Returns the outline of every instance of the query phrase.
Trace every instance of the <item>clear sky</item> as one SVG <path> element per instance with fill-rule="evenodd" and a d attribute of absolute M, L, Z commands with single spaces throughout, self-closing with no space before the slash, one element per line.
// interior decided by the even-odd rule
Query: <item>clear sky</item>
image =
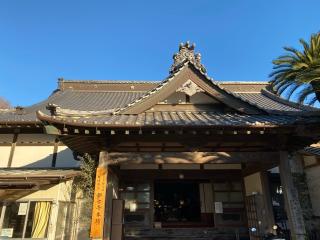
<path fill-rule="evenodd" d="M 101 0 L 56 0 L 52 1 L 36 0 L 0 0 L 0 95 L 10 101 L 12 105 L 30 105 L 46 98 L 57 86 L 57 78 L 88 80 L 92 79 L 101 80 L 161 80 L 168 75 L 168 70 L 172 62 L 172 54 L 178 50 L 178 43 L 188 40 L 196 43 L 196 50 L 202 54 L 202 62 L 206 67 L 210 76 L 217 80 L 228 80 L 239 81 L 246 80 L 257 81 L 268 80 L 268 75 L 272 69 L 271 60 L 283 53 L 282 47 L 286 45 L 297 47 L 299 38 L 309 39 L 310 34 L 320 31 L 320 0 L 223 0 L 199 0 L 195 1 L 165 0 L 158 1 L 144 0 L 113 1 Z"/>

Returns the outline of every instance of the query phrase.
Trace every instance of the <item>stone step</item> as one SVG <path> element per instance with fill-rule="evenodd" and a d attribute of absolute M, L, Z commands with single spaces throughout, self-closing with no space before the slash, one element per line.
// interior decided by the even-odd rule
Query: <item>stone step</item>
<path fill-rule="evenodd" d="M 188 239 L 207 240 L 235 240 L 236 238 L 235 236 L 219 235 L 210 236 L 205 237 L 197 236 L 191 235 L 193 236 L 126 236 L 125 240 L 134 240 L 138 239 L 149 240 L 161 240 L 168 239 L 172 240 L 183 239 Z"/>
<path fill-rule="evenodd" d="M 234 230 L 226 229 L 218 229 L 210 228 L 206 229 L 200 228 L 199 229 L 195 228 L 172 228 L 152 229 L 145 228 L 147 229 L 126 229 L 126 240 L 138 240 L 136 239 L 143 240 L 180 240 L 184 239 L 191 240 L 191 239 L 196 240 L 237 240 L 236 234 Z"/>

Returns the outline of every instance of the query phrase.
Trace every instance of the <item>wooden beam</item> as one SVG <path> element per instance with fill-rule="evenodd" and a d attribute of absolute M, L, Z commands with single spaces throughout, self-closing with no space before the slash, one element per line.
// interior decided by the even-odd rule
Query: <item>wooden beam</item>
<path fill-rule="evenodd" d="M 18 135 L 16 132 L 13 137 L 13 139 L 10 152 L 9 158 L 7 166 L 9 169 L 11 166 L 13 161 L 14 153 L 15 149 L 18 136 Z"/>
<path fill-rule="evenodd" d="M 125 151 L 129 152 L 140 151 L 159 151 L 191 151 L 214 152 L 225 151 L 229 152 L 236 151 L 240 151 L 244 152 L 249 151 L 256 152 L 263 151 L 277 151 L 286 149 L 287 145 L 287 140 L 286 136 L 278 135 L 271 136 L 266 134 L 262 135 L 222 135 L 224 136 L 214 135 L 173 135 L 168 138 L 168 135 L 163 134 L 145 135 L 131 135 L 131 130 L 129 135 L 118 134 L 106 136 L 104 135 L 75 135 L 59 136 L 60 140 L 71 149 L 80 153 L 89 152 L 87 153 L 97 154 L 103 149 L 114 152 Z"/>
<path fill-rule="evenodd" d="M 158 152 L 154 153 L 150 152 L 113 152 L 109 153 L 108 164 L 112 164 L 131 163 L 133 164 L 150 163 L 162 164 L 167 163 L 195 163 L 199 164 L 210 163 L 214 164 L 221 163 L 241 163 L 245 162 L 248 163 L 253 162 L 260 163 L 262 162 L 271 164 L 274 159 L 279 159 L 279 152 L 260 152 L 256 153 L 252 152 L 246 152 L 242 153 L 238 152 Z"/>

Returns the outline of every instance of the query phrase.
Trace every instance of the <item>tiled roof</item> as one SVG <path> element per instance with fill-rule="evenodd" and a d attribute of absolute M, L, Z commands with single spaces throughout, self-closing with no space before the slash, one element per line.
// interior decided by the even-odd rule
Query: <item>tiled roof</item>
<path fill-rule="evenodd" d="M 98 91 L 107 91 L 105 92 L 114 91 L 146 91 L 150 90 L 159 85 L 162 81 L 156 81 L 134 80 L 129 81 L 117 80 L 119 81 L 113 80 L 59 80 L 59 90 L 76 90 L 91 91 L 89 90 Z M 223 88 L 228 90 L 232 92 L 259 92 L 269 84 L 268 82 L 242 81 L 227 81 L 215 80 L 216 83 Z"/>
<path fill-rule="evenodd" d="M 256 82 L 250 81 L 252 82 L 243 81 L 239 82 L 229 81 L 216 81 L 220 87 L 234 93 L 258 93 L 268 85 L 268 82 Z"/>
<path fill-rule="evenodd" d="M 24 110 L 10 111 L 0 111 L 0 122 L 4 123 L 11 122 L 40 122 L 36 116 L 36 111 L 40 110 L 47 113 L 46 107 L 48 103 L 52 103 L 57 105 L 64 109 L 82 110 L 85 111 L 89 110 L 92 111 L 102 111 L 110 109 L 122 107 L 144 94 L 144 92 L 106 92 L 78 91 L 66 90 L 64 91 L 58 91 L 51 96 L 46 100 L 38 104 L 22 109 Z"/>
<path fill-rule="evenodd" d="M 40 110 L 44 113 L 50 114 L 46 109 L 47 103 L 52 103 L 56 104 L 63 109 L 70 109 L 84 111 L 90 114 L 87 110 L 94 111 L 104 111 L 123 107 L 133 101 L 140 98 L 145 92 L 93 92 L 65 90 L 67 91 L 58 91 L 46 100 L 40 103 L 18 111 L 0 112 L 0 122 L 4 123 L 17 122 L 40 122 L 36 116 L 36 111 Z M 251 104 L 256 105 L 272 113 L 285 114 L 283 115 L 295 113 L 297 114 L 307 112 L 309 111 L 278 102 L 261 93 L 233 93 L 238 97 L 245 101 L 249 102 Z"/>
<path fill-rule="evenodd" d="M 312 114 L 319 115 L 320 111 L 319 109 L 309 106 L 307 106 L 287 101 L 270 92 L 263 88 L 258 92 L 233 92 L 228 89 L 224 88 L 228 93 L 252 105 L 269 113 L 274 114 L 306 114 L 304 115 Z"/>
<path fill-rule="evenodd" d="M 248 102 L 268 111 L 272 111 L 289 112 L 300 112 L 301 110 L 297 108 L 286 105 L 272 99 L 266 96 L 261 93 L 235 93 L 235 95 Z"/>
<path fill-rule="evenodd" d="M 144 94 L 144 92 L 94 92 L 72 91 L 68 90 L 62 92 L 60 98 L 52 102 L 52 103 L 56 104 L 62 108 L 72 109 L 79 110 L 89 110 L 93 111 L 98 110 L 104 110 L 122 107 L 128 103 L 138 98 Z"/>
<path fill-rule="evenodd" d="M 36 115 L 36 111 L 40 111 L 44 114 L 51 115 L 45 107 L 50 103 L 58 106 L 62 112 L 69 112 L 74 118 L 70 121 L 80 121 L 83 117 L 83 122 L 96 121 L 101 123 L 108 122 L 116 124 L 119 122 L 128 122 L 122 119 L 130 118 L 145 119 L 141 121 L 145 123 L 149 113 L 141 114 L 135 116 L 127 115 L 121 116 L 119 109 L 125 109 L 144 100 L 144 99 L 158 91 L 169 82 L 173 79 L 175 75 L 189 63 L 185 62 L 177 71 L 173 73 L 166 79 L 156 86 L 154 82 L 131 83 L 129 82 L 123 82 L 117 83 L 113 81 L 110 83 L 105 83 L 104 89 L 94 90 L 96 84 L 101 81 L 93 81 L 91 84 L 90 81 L 76 81 L 80 86 L 72 88 L 63 88 L 56 91 L 46 100 L 35 105 L 14 111 L 10 111 L 0 110 L 0 124 L 21 123 L 40 123 Z M 267 83 L 252 82 L 252 84 L 248 82 L 241 83 L 229 82 L 218 82 L 213 80 L 204 73 L 204 77 L 215 87 L 224 91 L 231 96 L 271 114 L 258 116 L 262 119 L 266 119 L 267 124 L 276 124 L 277 121 L 281 124 L 286 124 L 288 119 L 292 122 L 296 121 L 299 115 L 319 115 L 319 109 L 304 106 L 287 102 L 272 94 L 263 89 Z M 238 124 L 235 122 L 243 123 L 243 121 L 252 124 L 256 116 L 236 114 L 229 114 L 217 113 L 212 111 L 209 115 L 210 120 L 200 120 L 193 124 L 216 124 L 223 119 L 225 124 L 233 123 Z M 168 116 L 174 120 L 177 113 L 164 112 L 160 113 L 155 112 L 151 118 L 156 123 L 156 119 L 160 116 Z M 177 122 L 183 122 L 183 124 L 188 124 L 188 113 L 182 112 L 178 114 L 187 115 L 186 119 L 182 118 Z M 201 118 L 201 112 L 197 113 L 193 112 L 191 118 Z M 143 87 L 147 83 L 146 91 L 138 91 L 135 86 Z M 110 112 L 118 112 L 118 116 L 110 116 Z M 280 115 L 296 115 L 289 118 L 283 117 Z M 165 125 L 169 122 L 163 119 L 163 124 Z M 64 81 L 65 85 L 71 81 Z M 110 89 L 116 89 L 119 91 L 111 91 Z M 90 88 L 83 85 L 90 85 Z M 126 90 L 121 90 L 123 86 Z M 275 114 L 281 116 L 273 116 Z M 274 121 L 276 117 L 278 120 Z"/>
<path fill-rule="evenodd" d="M 165 86 L 173 80 L 175 76 L 179 74 L 183 68 L 184 69 L 189 63 L 190 65 L 189 61 L 185 61 L 184 63 L 180 63 L 182 64 L 176 68 L 174 72 L 173 72 L 165 79 L 154 88 L 151 90 L 147 92 L 138 98 L 130 102 L 124 106 L 119 108 L 116 113 L 120 113 L 125 111 L 133 106 L 138 104 L 158 92 Z M 195 66 L 194 66 L 195 68 L 197 67 Z"/>
<path fill-rule="evenodd" d="M 55 123 L 64 123 L 68 125 L 80 126 L 84 125 L 93 127 L 98 126 L 103 126 L 107 127 L 116 126 L 132 127 L 153 126 L 211 126 L 233 126 L 237 127 L 266 126 L 282 125 L 284 126 L 298 123 L 302 121 L 311 123 L 315 121 L 319 121 L 319 117 L 310 117 L 306 118 L 301 116 L 271 115 L 252 115 L 233 113 L 202 112 L 192 111 L 194 112 L 178 111 L 174 112 L 170 111 L 162 111 L 160 112 L 148 112 L 135 115 L 127 115 L 122 114 L 116 115 L 90 116 L 73 118 L 72 117 L 52 116 L 45 115 L 40 112 L 40 118 Z"/>
<path fill-rule="evenodd" d="M 248 93 L 244 91 L 240 91 L 242 89 L 237 89 L 240 90 L 234 92 L 232 88 L 224 87 L 216 81 L 209 77 L 206 73 L 202 73 L 200 69 L 195 65 L 187 61 L 182 64 L 163 81 L 158 85 L 154 88 L 138 98 L 133 101 L 129 103 L 124 107 L 119 108 L 118 113 L 125 113 L 127 110 L 151 97 L 155 94 L 159 92 L 168 84 L 175 79 L 175 75 L 176 76 L 185 68 L 190 65 L 200 72 L 201 72 L 202 76 L 215 87 L 217 87 L 227 93 L 231 98 L 234 97 L 238 98 L 252 106 L 254 106 L 260 109 L 271 113 L 278 114 L 300 114 L 298 113 L 304 114 L 308 112 L 313 113 L 319 113 L 319 109 L 313 108 L 312 107 L 304 108 L 298 106 L 294 106 L 286 103 L 276 96 L 268 97 L 268 94 L 263 94 L 263 88 L 259 93 L 252 92 Z M 255 81 L 254 86 L 258 85 Z M 260 88 L 256 88 L 257 91 Z M 244 83 L 247 85 L 249 83 Z M 227 86 L 227 84 L 224 85 Z"/>
<path fill-rule="evenodd" d="M 19 189 L 20 190 L 35 189 L 42 185 L 46 185 L 59 183 L 61 181 L 66 181 L 75 177 L 80 174 L 80 170 L 68 169 L 37 169 L 15 168 L 0 168 L 0 189 L 8 190 L 7 194 L 4 195 L 5 199 L 9 199 L 12 197 L 17 197 L 20 195 L 17 192 L 12 195 L 9 190 L 15 190 Z M 3 196 L 0 196 L 0 199 L 3 198 Z"/>
<path fill-rule="evenodd" d="M 61 179 L 68 178 L 76 176 L 80 174 L 80 170 L 70 169 L 38 169 L 18 168 L 0 168 L 0 179 L 14 179 L 25 178 L 23 179 L 30 178 L 56 178 Z"/>

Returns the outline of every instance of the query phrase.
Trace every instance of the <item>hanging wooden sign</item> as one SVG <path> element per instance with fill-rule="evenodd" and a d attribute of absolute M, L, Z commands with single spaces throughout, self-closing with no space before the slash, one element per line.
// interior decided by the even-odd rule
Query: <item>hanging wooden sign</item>
<path fill-rule="evenodd" d="M 215 213 L 221 213 L 219 214 L 223 213 L 223 203 L 221 202 L 216 202 L 214 203 L 215 207 Z"/>
<path fill-rule="evenodd" d="M 103 167 L 98 167 L 96 171 L 96 175 L 95 188 L 93 205 L 91 227 L 90 236 L 92 239 L 99 238 L 103 239 L 103 232 L 105 213 L 105 202 L 107 186 L 107 170 Z"/>

